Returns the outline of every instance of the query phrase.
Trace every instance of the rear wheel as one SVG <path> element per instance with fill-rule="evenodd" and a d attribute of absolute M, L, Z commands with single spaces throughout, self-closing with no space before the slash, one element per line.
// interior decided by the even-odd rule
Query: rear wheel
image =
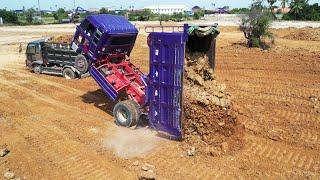
<path fill-rule="evenodd" d="M 40 65 L 37 64 L 33 66 L 33 72 L 37 74 L 41 74 L 42 69 L 41 65 Z"/>
<path fill-rule="evenodd" d="M 63 71 L 63 77 L 65 77 L 67 79 L 75 79 L 76 77 L 76 75 L 74 71 L 70 68 L 65 68 Z"/>
<path fill-rule="evenodd" d="M 89 68 L 89 63 L 85 56 L 81 54 L 79 54 L 75 59 L 75 66 L 77 70 L 83 74 L 87 72 Z"/>
<path fill-rule="evenodd" d="M 113 114 L 116 120 L 116 123 L 119 125 L 127 127 L 131 127 L 136 125 L 141 113 L 139 107 L 139 105 L 135 102 L 131 100 L 127 100 L 119 102 L 118 102 L 115 106 L 113 110 Z"/>

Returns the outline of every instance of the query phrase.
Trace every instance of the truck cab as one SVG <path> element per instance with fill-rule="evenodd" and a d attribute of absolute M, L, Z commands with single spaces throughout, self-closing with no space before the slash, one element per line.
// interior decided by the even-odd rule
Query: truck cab
<path fill-rule="evenodd" d="M 138 32 L 138 30 L 129 22 L 120 16 L 115 16 L 105 14 L 95 15 L 89 16 L 77 27 L 72 44 L 72 49 L 83 54 L 87 58 L 88 64 L 95 63 L 99 60 L 105 58 L 105 57 L 116 52 L 125 56 L 129 56 L 134 45 Z"/>
<path fill-rule="evenodd" d="M 28 43 L 26 51 L 26 66 L 31 66 L 34 62 L 43 63 L 42 48 L 44 44 L 45 40 L 38 40 L 36 41 L 35 41 Z"/>

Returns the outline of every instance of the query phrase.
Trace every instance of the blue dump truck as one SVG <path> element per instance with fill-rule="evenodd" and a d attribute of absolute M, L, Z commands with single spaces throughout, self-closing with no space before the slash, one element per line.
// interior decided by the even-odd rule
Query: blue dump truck
<path fill-rule="evenodd" d="M 53 56 L 60 64 L 54 63 L 65 75 L 64 69 L 69 68 L 78 76 L 84 73 L 88 72 L 110 99 L 116 102 L 113 110 L 113 114 L 118 125 L 129 127 L 137 125 L 142 117 L 147 117 L 149 123 L 152 128 L 178 139 L 182 139 L 182 125 L 183 81 L 185 50 L 187 45 L 191 51 L 199 51 L 210 53 L 211 61 L 214 62 L 214 52 L 215 38 L 219 33 L 216 28 L 217 25 L 201 27 L 197 26 L 190 26 L 186 24 L 184 26 L 158 27 L 159 31 L 155 32 L 157 28 L 153 27 L 148 27 L 150 32 L 147 43 L 149 47 L 149 74 L 143 74 L 130 60 L 130 55 L 135 43 L 138 33 L 138 29 L 123 17 L 103 14 L 89 16 L 76 27 L 76 31 L 70 47 L 73 52 L 65 55 Z M 50 50 L 44 44 L 45 53 L 48 52 L 44 57 L 50 60 Z M 70 57 L 70 62 L 60 63 L 63 57 Z M 37 63 L 33 63 L 33 68 L 35 72 L 39 72 Z M 164 32 L 164 29 L 171 29 L 171 32 Z M 47 69 L 41 64 L 41 70 Z M 38 57 L 31 57 L 37 61 Z"/>

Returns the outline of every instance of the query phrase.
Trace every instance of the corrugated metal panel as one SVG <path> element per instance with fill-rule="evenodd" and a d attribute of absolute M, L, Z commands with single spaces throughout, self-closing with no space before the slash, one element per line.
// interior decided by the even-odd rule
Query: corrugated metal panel
<path fill-rule="evenodd" d="M 185 38 L 183 33 L 150 33 L 149 37 L 150 55 L 150 70 L 148 88 L 149 112 L 150 125 L 157 130 L 165 132 L 178 138 L 182 138 L 182 129 L 181 125 L 182 111 L 183 72 L 184 68 L 185 46 Z"/>

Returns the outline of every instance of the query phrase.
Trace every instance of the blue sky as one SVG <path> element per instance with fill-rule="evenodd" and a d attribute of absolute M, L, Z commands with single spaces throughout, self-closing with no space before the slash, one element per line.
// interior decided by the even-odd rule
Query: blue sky
<path fill-rule="evenodd" d="M 189 1 L 183 0 L 137 0 L 133 1 L 123 0 L 112 1 L 104 0 L 76 0 L 76 5 L 85 8 L 93 8 L 108 7 L 112 7 L 117 9 L 121 7 L 126 8 L 130 6 L 134 6 L 136 8 L 141 8 L 148 5 L 167 4 L 184 4 L 190 7 L 197 5 L 201 7 L 212 8 L 211 3 L 215 3 L 217 7 L 221 7 L 226 5 L 232 7 L 232 8 L 237 7 L 248 7 L 252 0 L 187 0 Z M 27 8 L 33 7 L 37 7 L 38 0 L 0 0 L 0 10 L 5 8 L 10 9 L 20 9 L 24 6 Z M 73 0 L 40 0 L 41 9 L 50 9 L 50 6 L 53 10 L 57 7 L 64 7 L 68 9 L 73 8 Z M 311 3 L 319 2 L 319 0 L 310 0 L 310 4 Z"/>

